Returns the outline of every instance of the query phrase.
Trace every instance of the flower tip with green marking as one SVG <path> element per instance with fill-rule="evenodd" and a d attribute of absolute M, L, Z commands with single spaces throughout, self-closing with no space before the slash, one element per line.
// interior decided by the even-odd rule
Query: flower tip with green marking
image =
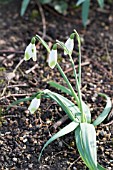
<path fill-rule="evenodd" d="M 72 33 L 65 43 L 65 44 L 66 47 L 69 51 L 71 55 L 74 47 L 74 34 Z M 64 51 L 64 55 L 67 55 L 66 51 Z"/>
<path fill-rule="evenodd" d="M 57 46 L 58 45 L 54 44 L 52 50 L 50 52 L 48 60 L 49 67 L 52 69 L 56 66 L 57 62 Z"/>
<path fill-rule="evenodd" d="M 31 57 L 33 60 L 34 61 L 38 60 L 37 59 L 36 52 L 35 39 L 34 37 L 33 37 L 29 45 L 26 47 L 24 57 L 25 62 L 26 61 L 30 59 Z"/>

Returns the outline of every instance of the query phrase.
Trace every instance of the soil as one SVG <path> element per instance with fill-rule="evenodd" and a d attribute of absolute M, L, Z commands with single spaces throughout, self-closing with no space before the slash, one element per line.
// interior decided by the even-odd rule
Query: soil
<path fill-rule="evenodd" d="M 7 110 L 7 108 L 11 103 L 27 96 L 27 97 L 40 90 L 48 88 L 58 92 L 56 89 L 50 87 L 47 82 L 50 80 L 56 81 L 62 84 L 63 80 L 55 67 L 52 71 L 48 66 L 46 61 L 47 59 L 47 54 L 45 49 L 37 42 L 37 51 L 38 61 L 35 63 L 31 60 L 27 62 L 22 62 L 15 72 L 15 75 L 13 72 L 15 68 L 23 58 L 25 48 L 29 43 L 33 35 L 38 34 L 43 37 L 43 27 L 46 26 L 46 34 L 44 38 L 50 46 L 57 39 L 65 42 L 74 29 L 76 29 L 80 35 L 82 40 L 82 61 L 83 65 L 82 70 L 82 88 L 83 100 L 89 105 L 93 120 L 101 113 L 105 105 L 104 98 L 98 97 L 98 93 L 105 93 L 113 99 L 113 37 L 113 5 L 106 2 L 103 10 L 99 8 L 96 3 L 92 3 L 87 27 L 85 30 L 82 24 L 80 14 L 80 9 L 75 9 L 73 5 L 69 5 L 68 11 L 66 15 L 60 15 L 47 5 L 42 7 L 31 1 L 29 6 L 24 16 L 20 18 L 20 7 L 21 5 L 19 1 L 15 0 L 10 2 L 10 4 L 0 4 L 0 86 L 0 91 L 1 95 L 0 100 L 0 170 L 31 170 L 29 169 L 37 170 L 39 169 L 44 170 L 83 170 L 87 169 L 79 155 L 74 141 L 73 132 L 55 141 L 46 148 L 41 159 L 41 163 L 38 162 L 38 156 L 44 143 L 56 132 L 70 121 L 68 120 L 55 130 L 52 128 L 55 123 L 65 115 L 65 114 L 56 103 L 47 99 L 42 99 L 40 109 L 33 115 L 30 114 L 27 109 L 30 103 L 31 102 L 23 102 Z M 98 162 L 107 169 L 112 170 L 113 168 L 113 115 L 111 109 L 111 112 L 106 120 L 96 128 L 97 136 Z M 62 50 L 58 60 L 63 69 L 68 76 L 73 86 L 74 84 L 74 79 L 69 62 L 68 58 L 64 56 Z M 77 54 L 78 49 L 75 41 L 75 49 L 73 55 L 76 67 L 78 65 Z M 30 70 L 34 65 L 36 65 L 34 69 Z M 46 25 L 44 25 L 44 18 L 46 21 Z M 42 8 L 42 13 L 38 10 Z M 41 14 L 44 14 L 43 19 Z"/>

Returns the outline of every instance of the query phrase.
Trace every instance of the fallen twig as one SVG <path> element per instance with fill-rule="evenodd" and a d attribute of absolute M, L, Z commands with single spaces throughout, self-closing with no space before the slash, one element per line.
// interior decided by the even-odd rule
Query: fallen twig
<path fill-rule="evenodd" d="M 12 97 L 16 97 L 27 96 L 31 96 L 33 94 L 31 93 L 29 94 L 10 94 L 6 96 L 1 97 L 0 100 L 2 100 L 6 98 Z"/>
<path fill-rule="evenodd" d="M 52 126 L 55 130 L 60 126 L 67 120 L 68 120 L 68 116 L 66 115 L 59 120 Z"/>
<path fill-rule="evenodd" d="M 10 50 L 0 50 L 0 53 L 11 53 L 20 54 L 24 54 L 24 51 L 20 51 Z"/>
<path fill-rule="evenodd" d="M 25 87 L 29 85 L 25 83 L 24 84 L 20 84 L 12 85 L 7 86 L 7 88 L 11 88 L 18 87 Z"/>
<path fill-rule="evenodd" d="M 33 67 L 28 70 L 25 71 L 26 74 L 28 74 L 34 70 L 38 67 L 38 64 L 35 64 Z"/>
<path fill-rule="evenodd" d="M 90 64 L 90 62 L 88 61 L 80 64 L 82 65 L 80 66 L 85 66 Z M 73 70 L 73 68 L 70 68 L 64 71 L 65 74 Z M 76 65 L 75 68 L 78 68 L 78 65 Z"/>
<path fill-rule="evenodd" d="M 46 21 L 45 17 L 42 6 L 41 5 L 39 1 L 37 0 L 36 1 L 37 4 L 41 15 L 43 27 L 43 32 L 42 39 L 44 39 L 46 34 Z"/>

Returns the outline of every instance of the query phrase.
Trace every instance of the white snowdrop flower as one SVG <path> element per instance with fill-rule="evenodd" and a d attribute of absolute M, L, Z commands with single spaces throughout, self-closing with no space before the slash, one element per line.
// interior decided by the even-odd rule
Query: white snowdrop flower
<path fill-rule="evenodd" d="M 33 113 L 39 108 L 40 104 L 40 99 L 38 99 L 35 97 L 31 102 L 29 108 L 28 106 L 28 110 L 29 110 L 31 114 L 35 114 Z"/>
<path fill-rule="evenodd" d="M 44 94 L 51 92 L 49 89 L 45 89 L 44 91 L 43 89 Z"/>
<path fill-rule="evenodd" d="M 71 55 L 74 47 L 74 39 L 70 38 L 68 38 L 68 39 L 65 43 L 66 48 L 69 50 L 69 51 Z M 68 52 L 64 51 L 64 55 L 67 55 L 67 53 Z"/>
<path fill-rule="evenodd" d="M 36 38 L 32 38 L 31 43 L 26 47 L 25 51 L 24 60 L 26 61 L 30 59 L 31 58 L 34 60 L 32 61 L 36 61 L 37 60 L 36 53 L 35 39 Z"/>
<path fill-rule="evenodd" d="M 57 45 L 55 44 L 50 52 L 48 60 L 49 67 L 53 69 L 57 63 Z"/>

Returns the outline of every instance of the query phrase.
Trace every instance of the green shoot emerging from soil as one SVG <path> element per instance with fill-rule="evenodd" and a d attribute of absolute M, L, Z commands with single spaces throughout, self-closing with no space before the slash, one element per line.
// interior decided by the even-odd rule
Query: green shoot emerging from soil
<path fill-rule="evenodd" d="M 31 113 L 32 114 L 37 110 L 40 105 L 41 98 L 45 98 L 46 97 L 50 98 L 56 102 L 68 116 L 71 121 L 71 122 L 58 132 L 55 134 L 46 142 L 41 151 L 38 159 L 40 161 L 42 154 L 43 150 L 53 141 L 58 138 L 67 134 L 73 131 L 74 131 L 75 140 L 76 142 L 77 148 L 82 159 L 86 165 L 90 170 L 104 170 L 105 168 L 98 164 L 97 159 L 96 135 L 95 126 L 99 125 L 107 116 L 110 111 L 111 107 L 111 102 L 109 97 L 104 94 L 98 94 L 101 96 L 105 98 L 106 100 L 106 105 L 103 111 L 97 118 L 94 122 L 91 123 L 91 115 L 90 111 L 88 107 L 82 99 L 81 90 L 81 43 L 79 35 L 75 29 L 74 31 L 70 36 L 68 40 L 64 43 L 58 40 L 56 40 L 56 42 L 53 46 L 51 50 L 47 44 L 40 36 L 36 35 L 36 36 L 32 38 L 31 42 L 27 47 L 25 51 L 25 55 L 23 59 L 28 60 L 31 58 L 35 61 L 37 60 L 36 56 L 36 52 L 35 41 L 38 39 L 46 49 L 49 54 L 48 63 L 49 67 L 53 70 L 56 66 L 61 75 L 66 83 L 68 87 L 68 88 L 59 84 L 55 82 L 48 82 L 51 86 L 56 88 L 71 96 L 72 96 L 74 101 L 72 101 L 63 96 L 59 94 L 46 89 L 37 93 L 36 94 L 36 95 L 28 99 L 32 100 L 30 105 L 28 109 Z M 57 51 L 58 47 L 62 48 L 64 51 L 64 55 L 68 56 L 72 66 L 76 84 L 76 89 L 77 93 L 76 93 L 69 80 L 57 61 Z M 76 71 L 74 63 L 72 56 L 72 54 L 74 46 L 74 38 L 76 38 L 78 43 L 79 54 L 78 59 L 79 65 L 78 72 Z"/>

